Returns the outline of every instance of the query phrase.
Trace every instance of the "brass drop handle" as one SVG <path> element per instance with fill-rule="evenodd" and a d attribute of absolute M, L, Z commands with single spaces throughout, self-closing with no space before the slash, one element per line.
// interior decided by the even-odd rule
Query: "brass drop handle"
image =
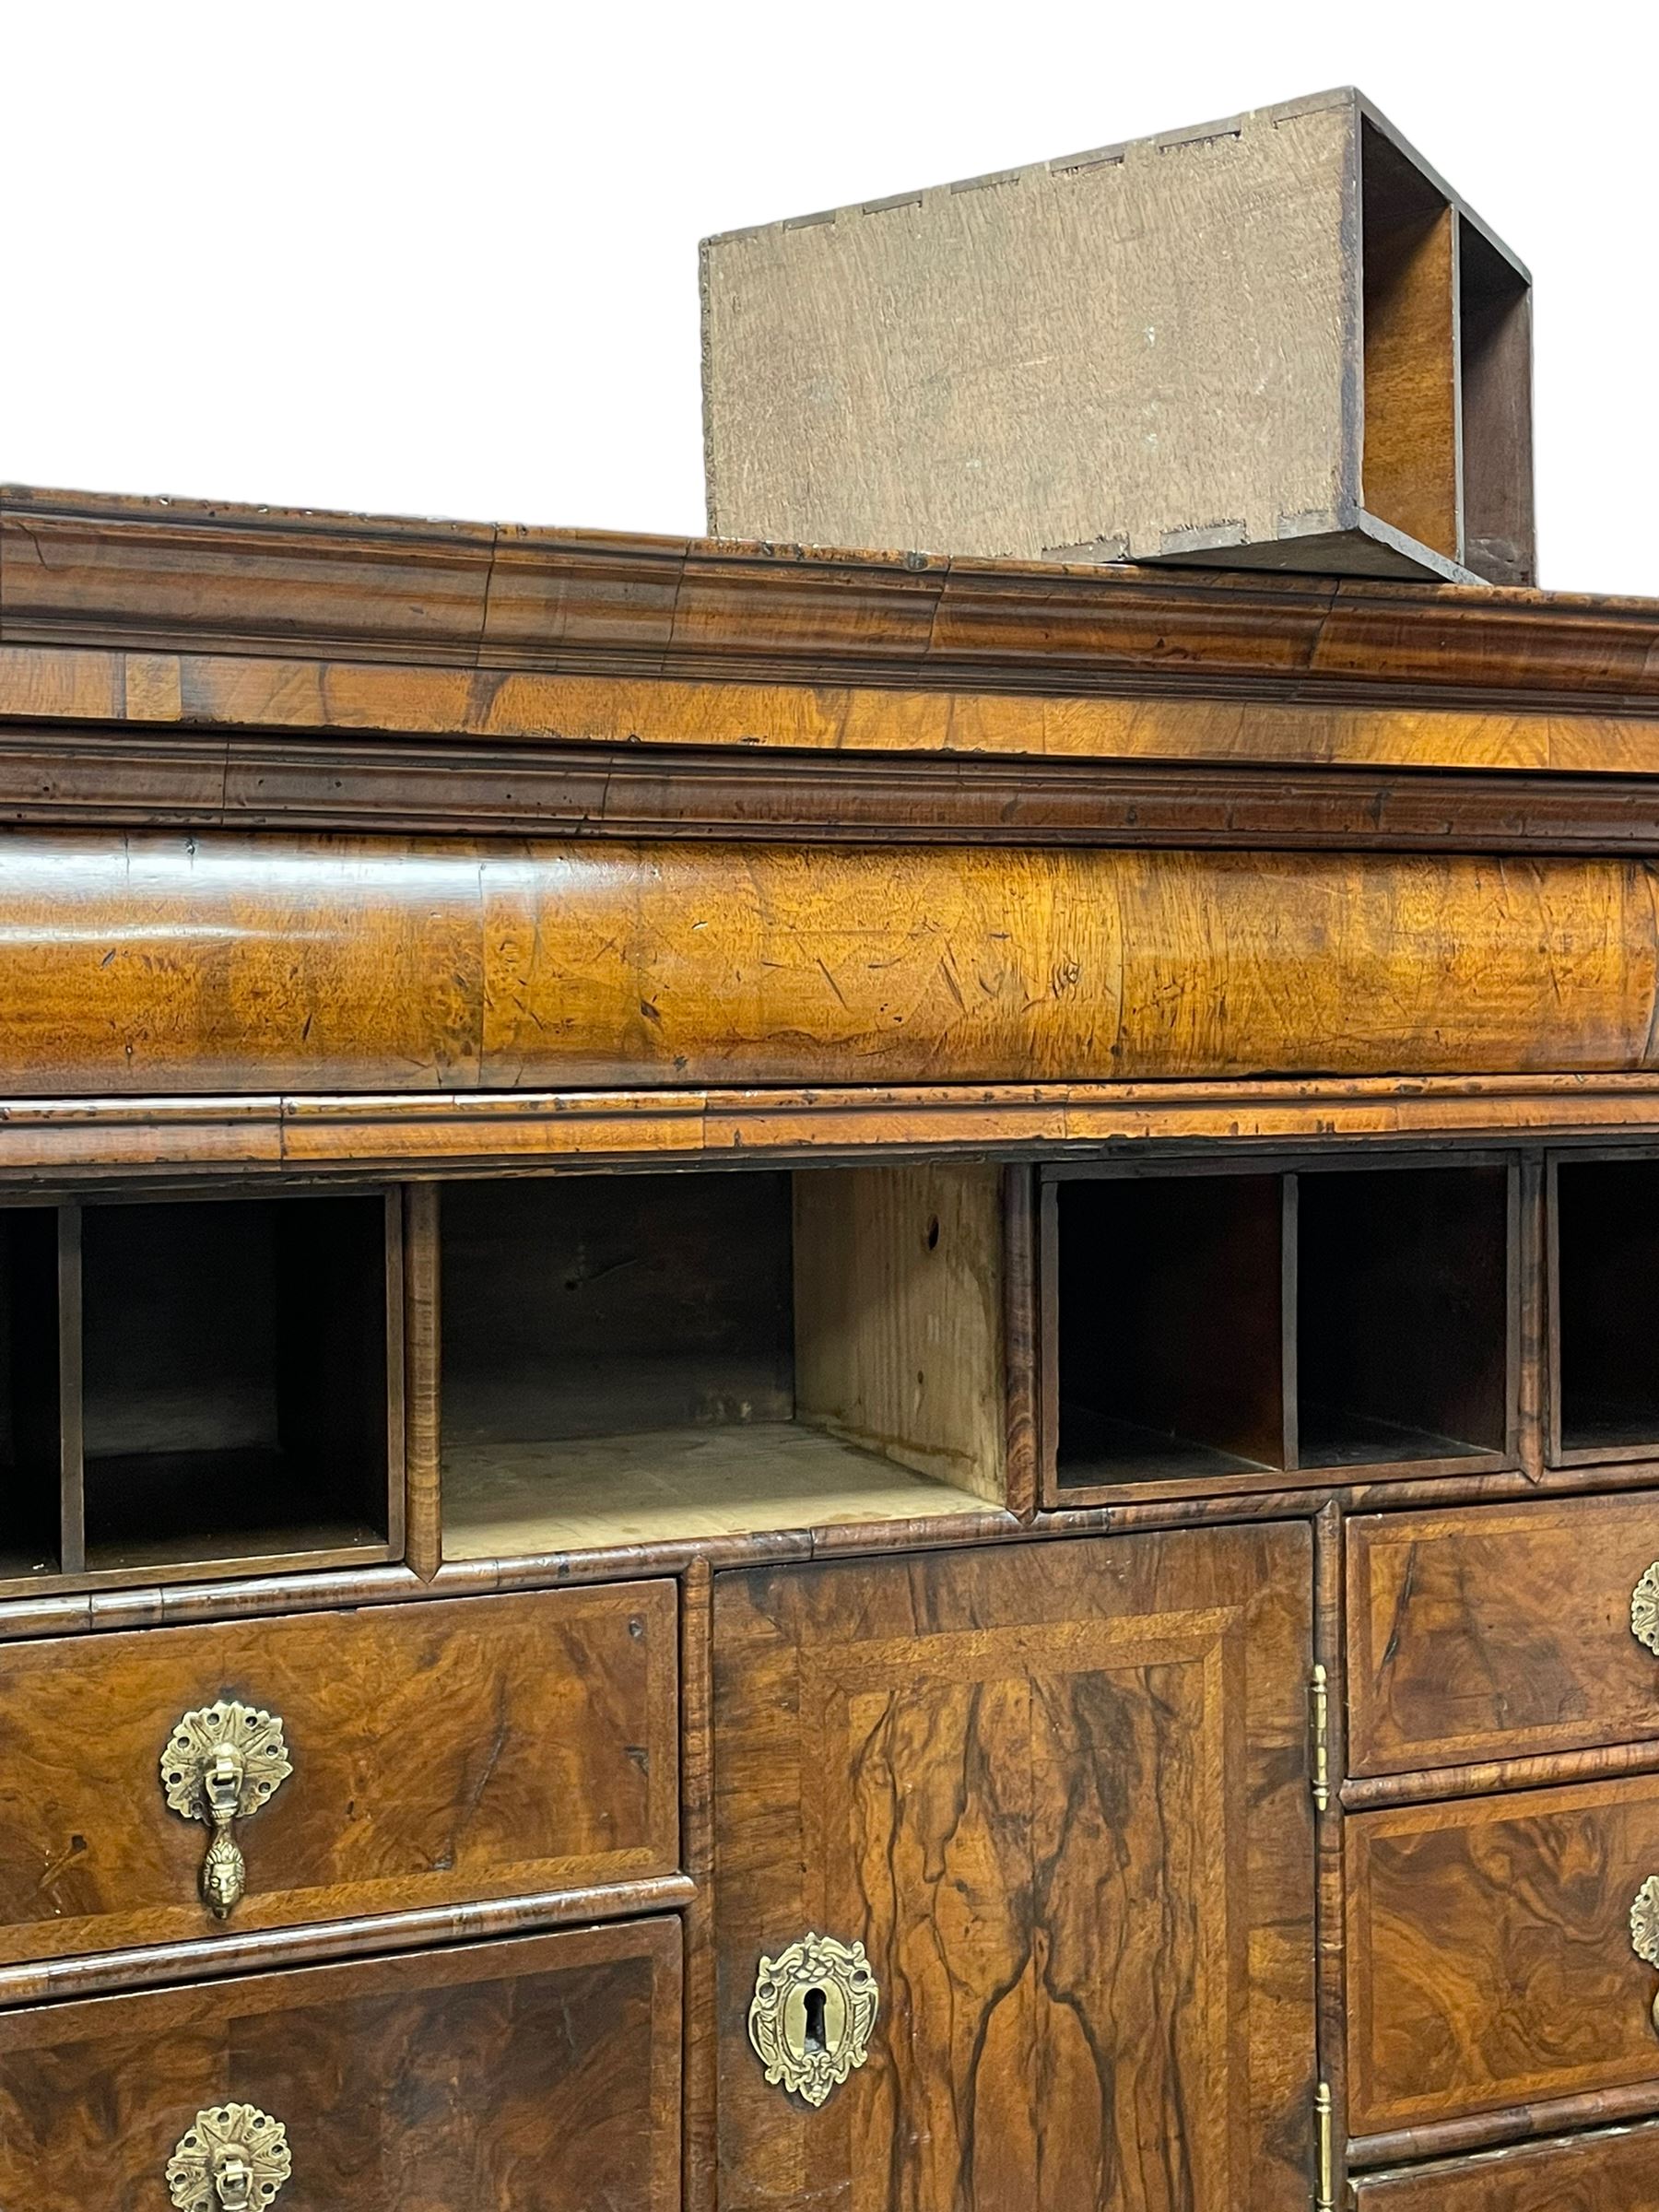
<path fill-rule="evenodd" d="M 1659 1876 L 1651 1876 L 1641 1884 L 1632 1903 L 1630 1922 L 1632 1947 L 1638 1957 L 1652 1967 L 1659 1968 Z M 1659 2030 L 1659 1994 L 1655 1994 L 1653 2006 L 1655 2028 Z"/>
<path fill-rule="evenodd" d="M 749 2039 L 764 2067 L 766 2080 L 818 2107 L 865 2061 L 879 2005 L 878 1986 L 861 1942 L 846 1944 L 810 1933 L 773 1959 L 761 1956 L 748 2018 Z"/>
<path fill-rule="evenodd" d="M 1630 1603 L 1630 1627 L 1632 1635 L 1655 1655 L 1659 1655 L 1659 1560 L 1646 1570 L 1636 1583 Z"/>
<path fill-rule="evenodd" d="M 172 2204 L 182 2212 L 260 2212 L 271 2204 L 291 2174 L 291 2158 L 284 2124 L 250 2104 L 235 2103 L 202 2111 L 177 2146 L 165 2171 Z"/>
<path fill-rule="evenodd" d="M 185 1713 L 172 1731 L 159 1765 L 168 1806 L 182 1817 L 206 1824 L 211 1831 L 198 1881 L 203 1900 L 218 1918 L 226 1918 L 245 1893 L 246 1864 L 234 1834 L 235 1823 L 258 1812 L 292 1771 L 285 1746 L 280 1717 L 232 1700 Z"/>

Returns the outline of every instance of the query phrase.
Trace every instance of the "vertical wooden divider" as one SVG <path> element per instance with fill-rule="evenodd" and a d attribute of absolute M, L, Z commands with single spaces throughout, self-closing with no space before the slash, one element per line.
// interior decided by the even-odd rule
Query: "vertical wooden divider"
<path fill-rule="evenodd" d="M 83 1574 L 87 1565 L 84 1463 L 83 1332 L 81 1207 L 69 1202 L 57 1208 L 56 1241 L 60 1512 L 59 1565 L 64 1575 Z"/>
<path fill-rule="evenodd" d="M 1512 1357 L 1517 1369 L 1512 1389 L 1515 1434 L 1512 1450 L 1528 1480 L 1538 1480 L 1545 1470 L 1547 1426 L 1553 1393 L 1548 1387 L 1554 1306 L 1549 1294 L 1549 1224 L 1547 1218 L 1547 1173 L 1543 1153 L 1530 1152 L 1523 1156 L 1519 1174 L 1519 1189 L 1512 1215 L 1511 1324 Z"/>
<path fill-rule="evenodd" d="M 1347 1765 L 1344 1624 L 1344 1531 L 1341 1506 L 1332 1499 L 1319 1512 L 1314 1524 L 1314 1657 L 1326 1670 L 1329 1802 L 1316 1816 L 1316 1994 L 1320 2077 L 1329 2087 L 1333 2102 L 1334 2204 L 1346 2204 L 1346 2087 L 1344 2063 L 1346 2026 L 1346 1939 L 1344 1834 L 1341 1786 Z"/>
<path fill-rule="evenodd" d="M 1040 1504 L 1052 1509 L 1063 1505 L 1058 1478 L 1060 1402 L 1059 1324 L 1058 1307 L 1059 1270 L 1058 1185 L 1053 1179 L 1040 1177 L 1036 1211 L 1036 1306 L 1037 1466 Z"/>
<path fill-rule="evenodd" d="M 441 1561 L 441 1187 L 433 1181 L 405 1185 L 404 1236 L 404 1406 L 406 1487 L 405 1559 L 411 1570 L 424 1581 L 434 1577 Z"/>
<path fill-rule="evenodd" d="M 1290 1171 L 1282 1178 L 1281 1243 L 1281 1382 L 1284 1469 L 1291 1472 L 1300 1469 L 1300 1377 L 1298 1347 L 1300 1305 L 1299 1221 L 1300 1177 Z"/>
<path fill-rule="evenodd" d="M 1026 1165 L 1006 1168 L 1002 1180 L 1004 1218 L 1005 1359 L 1006 1428 L 1006 1503 L 1008 1511 L 1026 1523 L 1033 1518 L 1039 1503 L 1038 1383 L 1039 1308 L 1035 1242 L 1035 1170 Z"/>
<path fill-rule="evenodd" d="M 714 1749 L 712 1735 L 712 1574 L 707 1559 L 698 1558 L 689 1564 L 681 1584 L 682 1867 L 697 1888 L 683 1914 L 684 1957 L 683 2070 L 684 2129 L 683 2212 L 716 2212 L 718 2194 L 718 1963 L 712 1885 L 714 1866 Z"/>

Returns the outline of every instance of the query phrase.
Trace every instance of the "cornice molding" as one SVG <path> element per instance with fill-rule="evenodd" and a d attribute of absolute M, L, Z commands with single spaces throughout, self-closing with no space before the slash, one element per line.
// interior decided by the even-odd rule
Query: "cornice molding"
<path fill-rule="evenodd" d="M 1406 704 L 1414 698 L 1523 711 L 1647 714 L 1659 708 L 1659 602 L 1454 586 L 1137 569 L 1044 566 L 371 517 L 15 488 L 0 490 L 0 642 L 225 653 L 453 668 L 1080 696 L 1190 695 Z"/>

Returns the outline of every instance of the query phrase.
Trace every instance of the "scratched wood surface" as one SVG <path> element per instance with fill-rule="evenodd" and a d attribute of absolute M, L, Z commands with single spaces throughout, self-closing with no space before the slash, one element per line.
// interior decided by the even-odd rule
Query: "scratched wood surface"
<path fill-rule="evenodd" d="M 1659 1498 L 1640 1494 L 1357 1517 L 1347 1524 L 1351 1771 L 1367 1776 L 1638 1742 L 1659 1735 L 1659 1661 L 1630 1632 L 1631 1597 L 1640 1577 L 1659 1559 Z"/>
<path fill-rule="evenodd" d="M 1629 1914 L 1639 1887 L 1659 1869 L 1659 1777 L 1647 1776 L 1356 1815 L 1347 1820 L 1349 2128 L 1362 2135 L 1659 2079 L 1659 2042 L 1651 2011 L 1659 1978 L 1632 1950 Z"/>
<path fill-rule="evenodd" d="M 1575 2136 L 1406 2171 L 1365 2177 L 1355 2185 L 1354 2212 L 1653 2212 L 1659 2204 L 1659 2123 Z"/>
<path fill-rule="evenodd" d="M 716 1576 L 714 1702 L 723 2212 L 806 2203 L 854 2212 L 1068 2212 L 1084 2204 L 1139 2212 L 1304 2212 L 1310 2194 L 1313 2030 L 1313 1863 L 1304 1704 L 1312 1611 L 1311 1545 L 1305 1525 L 1279 1525 Z M 883 1994 L 870 2061 L 817 2113 L 766 2083 L 745 2033 L 758 1961 L 811 1930 L 865 1942 Z"/>
<path fill-rule="evenodd" d="M 0 1030 L 10 1090 L 22 1096 L 278 1089 L 432 1091 L 618 1083 L 914 1082 L 1633 1069 L 1647 1065 L 1659 982 L 1659 921 L 1649 875 L 1638 862 L 1423 856 L 632 845 L 421 843 L 389 840 L 13 831 L 0 847 L 0 922 L 14 944 Z"/>
<path fill-rule="evenodd" d="M 286 2126 L 293 2171 L 279 2197 L 282 2212 L 457 2212 L 458 2207 L 512 2206 L 513 2212 L 678 2212 L 680 1942 L 677 1921 L 658 1919 L 360 1964 L 315 1967 L 201 1987 L 46 2007 L 0 2017 L 0 2195 L 34 2212 L 164 2206 L 168 2159 L 200 2112 L 235 2101 L 251 2103 Z"/>
<path fill-rule="evenodd" d="M 675 1586 L 661 1581 L 586 1590 L 144 1630 L 86 1641 L 66 1665 L 62 1645 L 47 1641 L 11 1645 L 0 1684 L 0 1959 L 7 1961 L 291 1925 L 343 1916 L 657 1876 L 677 1865 Z M 223 1696 L 280 1715 L 293 1771 L 268 1804 L 238 1830 L 247 1864 L 247 1893 L 228 1922 L 214 1922 L 196 1888 L 207 1831 L 168 1809 L 159 1762 L 179 1718 Z"/>

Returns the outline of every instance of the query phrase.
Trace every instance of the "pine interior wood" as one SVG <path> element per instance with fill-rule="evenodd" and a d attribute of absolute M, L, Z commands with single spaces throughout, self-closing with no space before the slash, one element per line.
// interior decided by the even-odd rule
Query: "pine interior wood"
<path fill-rule="evenodd" d="M 544 1554 L 623 1545 L 1000 1511 L 992 1503 L 800 1422 L 768 1422 L 706 1429 L 685 1428 L 536 1444 L 451 1445 L 444 1457 L 444 1558 L 452 1560 Z"/>
<path fill-rule="evenodd" d="M 677 1922 L 664 1918 L 353 1964 L 331 1964 L 199 1987 L 0 2014 L 0 2189 L 35 2212 L 90 2212 L 95 2206 L 165 2204 L 167 2161 L 201 2111 L 244 2100 L 285 2123 L 294 2171 L 278 2202 L 302 2212 L 453 2212 L 453 2206 L 512 2206 L 515 2212 L 677 2212 L 678 2186 L 680 1943 Z"/>
<path fill-rule="evenodd" d="M 457 1559 L 1001 1509 L 1006 1492 L 1001 1180 L 993 1168 L 944 1166 L 460 1185 L 446 1196 L 440 1230 L 444 1312 L 441 1403 L 444 1557 Z"/>

